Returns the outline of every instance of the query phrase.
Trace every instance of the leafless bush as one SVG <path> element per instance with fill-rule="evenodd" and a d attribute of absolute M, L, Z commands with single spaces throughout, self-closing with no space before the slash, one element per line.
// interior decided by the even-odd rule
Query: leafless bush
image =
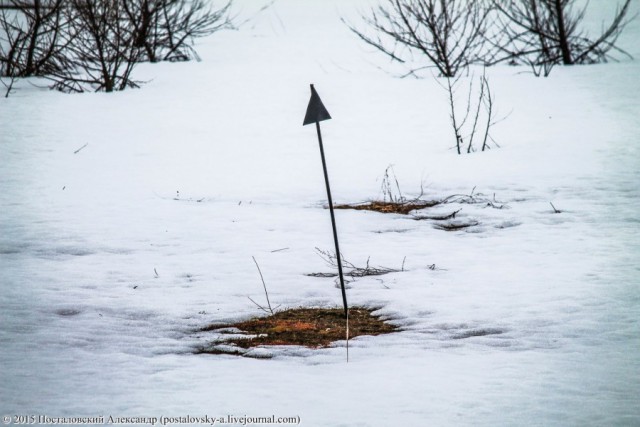
<path fill-rule="evenodd" d="M 450 110 L 450 116 L 457 154 L 470 153 L 478 150 L 485 151 L 492 140 L 489 130 L 496 122 L 493 94 L 485 74 L 478 79 L 478 89 L 474 88 L 472 76 L 464 105 L 459 98 L 461 71 L 476 63 L 492 63 L 495 49 L 488 49 L 489 31 L 494 18 L 492 2 L 488 0 L 388 0 L 385 5 L 372 10 L 370 17 L 363 17 L 364 21 L 372 31 L 372 34 L 350 25 L 351 30 L 367 43 L 389 56 L 393 61 L 405 64 L 409 67 L 408 75 L 414 75 L 425 68 L 436 67 L 440 77 L 446 78 L 446 84 L 440 84 L 447 91 Z M 415 52 L 428 60 L 428 65 L 415 65 L 412 56 Z"/>
<path fill-rule="evenodd" d="M 140 57 L 140 48 L 135 45 L 135 32 L 128 22 L 122 0 L 68 0 L 65 10 L 69 26 L 66 36 L 68 40 L 66 55 L 72 65 L 71 69 L 58 73 L 51 73 L 47 77 L 54 81 L 54 88 L 67 92 L 82 92 L 88 89 L 109 92 L 123 90 L 129 87 L 138 87 L 138 83 L 132 80 L 131 74 Z"/>
<path fill-rule="evenodd" d="M 485 38 L 491 7 L 486 0 L 387 0 L 385 5 L 372 10 L 369 17 L 363 16 L 364 22 L 374 33 L 358 29 L 352 25 L 348 24 L 352 31 L 362 40 L 390 57 L 394 61 L 405 64 L 410 62 L 414 53 L 424 56 L 430 64 L 425 66 L 411 66 L 407 76 L 426 68 L 435 67 L 441 76 L 454 77 L 472 63 L 486 61 Z"/>
<path fill-rule="evenodd" d="M 36 75 L 43 76 L 53 81 L 53 88 L 67 92 L 79 92 L 90 90 L 111 92 L 140 85 L 130 77 L 137 62 L 144 61 L 179 60 L 199 59 L 193 47 L 194 40 L 232 26 L 229 14 L 231 0 L 220 8 L 214 8 L 207 0 L 6 0 L 0 7 L 0 76 L 21 77 Z"/>
<path fill-rule="evenodd" d="M 142 50 L 143 59 L 151 62 L 166 61 L 183 61 L 199 58 L 193 47 L 193 43 L 195 39 L 207 36 L 221 30 L 233 28 L 233 24 L 229 12 L 232 4 L 231 0 L 221 7 L 215 9 L 210 2 L 205 0 L 123 0 L 123 6 L 135 33 L 135 45 Z"/>
<path fill-rule="evenodd" d="M 614 59 L 610 52 L 614 51 L 630 57 L 629 54 L 616 46 L 617 39 L 631 18 L 627 19 L 631 0 L 625 0 L 616 10 L 613 20 L 597 38 L 591 38 L 581 25 L 589 3 L 578 10 L 575 0 L 492 0 L 497 13 L 497 21 L 500 27 L 500 35 L 492 43 L 499 51 L 498 61 L 508 61 L 512 63 L 523 63 L 529 65 L 537 76 L 541 75 L 548 76 L 554 65 L 561 64 L 567 65 L 599 63 Z"/>
<path fill-rule="evenodd" d="M 53 72 L 60 72 L 68 67 L 68 62 L 64 54 L 65 44 L 62 35 L 66 28 L 67 23 L 63 14 L 63 0 L 8 0 L 0 6 L 0 76 L 15 77 L 41 76 Z"/>

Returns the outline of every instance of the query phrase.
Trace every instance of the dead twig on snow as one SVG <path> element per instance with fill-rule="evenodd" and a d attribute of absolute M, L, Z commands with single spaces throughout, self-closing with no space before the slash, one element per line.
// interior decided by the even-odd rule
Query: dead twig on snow
<path fill-rule="evenodd" d="M 263 307 L 257 303 L 250 297 L 248 297 L 257 307 L 266 312 L 271 314 L 273 316 L 274 312 L 271 306 L 267 289 L 261 270 L 255 258 L 256 257 L 251 256 L 258 270 L 264 289 L 267 302 L 268 306 L 268 310 Z"/>

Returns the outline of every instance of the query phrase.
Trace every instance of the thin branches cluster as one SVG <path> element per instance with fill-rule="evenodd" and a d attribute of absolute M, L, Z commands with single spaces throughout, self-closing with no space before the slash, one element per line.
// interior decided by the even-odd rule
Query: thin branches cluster
<path fill-rule="evenodd" d="M 620 34 L 633 17 L 628 17 L 631 0 L 620 0 L 616 7 L 612 21 L 594 38 L 582 26 L 588 3 L 578 9 L 576 0 L 385 0 L 381 5 L 362 16 L 364 26 L 357 26 L 347 23 L 352 31 L 363 41 L 405 68 L 404 76 L 419 76 L 426 68 L 447 81 L 441 85 L 447 93 L 450 110 L 450 121 L 455 143 L 454 148 L 458 154 L 484 151 L 497 144 L 491 136 L 491 127 L 498 122 L 494 96 L 484 69 L 477 81 L 472 74 L 468 85 L 462 85 L 461 79 L 471 65 L 489 66 L 504 62 L 516 65 L 528 65 L 536 76 L 548 76 L 554 66 L 605 62 L 616 58 L 615 53 L 630 56 L 616 45 Z"/>
<path fill-rule="evenodd" d="M 462 69 L 482 59 L 485 44 L 484 37 L 487 30 L 488 16 L 490 9 L 485 7 L 478 1 L 442 0 L 388 0 L 385 5 L 373 10 L 370 16 L 363 16 L 364 23 L 375 31 L 371 33 L 350 27 L 361 39 L 389 56 L 392 60 L 405 63 L 408 55 L 415 52 L 424 55 L 430 64 L 410 69 L 409 75 L 428 67 L 435 67 L 443 77 L 453 77 Z"/>
<path fill-rule="evenodd" d="M 577 0 L 388 0 L 362 17 L 364 26 L 348 25 L 360 39 L 387 55 L 393 61 L 405 64 L 408 68 L 407 76 L 428 68 L 436 69 L 441 77 L 455 77 L 470 65 L 479 64 L 487 66 L 502 62 L 531 65 L 535 69 L 545 66 L 549 69 L 558 64 L 568 65 L 604 62 L 615 59 L 614 53 L 629 55 L 615 45 L 620 34 L 633 17 L 629 17 L 631 0 L 620 0 L 620 3 L 611 2 L 615 7 L 612 21 L 603 28 L 600 34 L 593 37 L 582 26 L 589 2 L 579 9 Z"/>
<path fill-rule="evenodd" d="M 495 57 L 497 61 L 508 61 L 512 63 L 529 65 L 536 76 L 548 76 L 554 65 L 592 64 L 616 60 L 614 53 L 631 58 L 628 53 L 616 46 L 619 35 L 632 18 L 627 18 L 631 0 L 627 0 L 617 5 L 611 22 L 597 37 L 591 37 L 581 25 L 587 10 L 588 2 L 581 8 L 577 7 L 575 0 L 493 0 L 491 4 L 495 11 L 495 20 L 500 33 L 490 40 L 490 47 L 496 50 Z"/>
<path fill-rule="evenodd" d="M 499 146 L 490 133 L 492 126 L 505 118 L 498 118 L 494 105 L 495 99 L 490 87 L 488 79 L 483 69 L 483 74 L 477 78 L 477 83 L 474 75 L 470 76 L 468 87 L 462 85 L 460 75 L 453 78 L 446 77 L 446 84 L 440 84 L 447 92 L 448 96 L 450 120 L 455 139 L 455 147 L 457 154 L 470 153 L 477 151 L 484 151 L 491 148 L 491 144 Z M 464 92 L 464 112 L 460 108 L 459 95 L 460 91 Z M 475 82 L 478 87 L 473 87 Z"/>
<path fill-rule="evenodd" d="M 352 279 L 346 281 L 352 281 L 358 278 L 383 275 L 390 273 L 404 271 L 404 259 L 401 269 L 397 269 L 379 266 L 375 267 L 370 265 L 369 259 L 367 259 L 365 266 L 361 267 L 355 265 L 342 257 L 342 264 L 345 271 L 344 275 Z M 316 252 L 325 262 L 328 266 L 335 270 L 337 270 L 337 258 L 335 253 L 330 251 L 320 249 L 316 247 Z M 310 273 L 306 276 L 315 277 L 337 277 L 338 275 L 337 271 L 325 273 Z"/>
<path fill-rule="evenodd" d="M 216 9 L 207 0 L 5 0 L 0 6 L 0 76 L 11 79 L 34 76 L 44 77 L 54 82 L 52 87 L 67 92 L 79 92 L 90 90 L 111 92 L 140 85 L 131 77 L 135 64 L 146 61 L 185 61 L 199 58 L 193 47 L 194 40 L 227 28 L 233 28 L 229 12 L 231 1 Z"/>

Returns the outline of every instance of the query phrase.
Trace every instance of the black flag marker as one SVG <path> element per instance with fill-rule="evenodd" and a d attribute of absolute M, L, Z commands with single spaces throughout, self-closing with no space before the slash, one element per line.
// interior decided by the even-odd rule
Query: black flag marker
<path fill-rule="evenodd" d="M 338 269 L 342 294 L 345 315 L 348 319 L 348 308 L 340 253 L 333 205 L 327 169 L 322 140 L 319 121 L 331 119 L 331 117 L 321 100 L 312 83 L 311 86 L 311 96 L 304 119 L 303 126 L 308 124 L 315 123 L 318 137 L 321 156 L 326 186 L 328 200 L 333 231 Z"/>
<path fill-rule="evenodd" d="M 315 89 L 313 84 L 311 84 L 311 97 L 307 109 L 303 124 L 303 126 L 309 124 L 327 120 L 332 118 L 323 104 L 318 94 Z"/>

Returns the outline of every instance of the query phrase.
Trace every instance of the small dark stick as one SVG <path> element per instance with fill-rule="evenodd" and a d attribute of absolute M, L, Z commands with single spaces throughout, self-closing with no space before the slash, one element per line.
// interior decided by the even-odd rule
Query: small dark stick
<path fill-rule="evenodd" d="M 73 154 L 78 154 L 81 150 L 88 146 L 88 143 L 85 144 L 81 147 L 73 152 L 75 153 Z"/>
<path fill-rule="evenodd" d="M 319 121 L 332 119 L 322 102 L 312 83 L 311 86 L 311 96 L 303 123 L 303 126 L 308 124 L 315 123 L 316 127 L 324 175 L 326 187 L 335 245 L 337 264 L 341 287 L 344 310 L 345 317 L 348 319 L 348 307 L 342 267 L 341 257 L 339 247 L 335 217 L 334 210 L 329 181 L 320 127 Z"/>

